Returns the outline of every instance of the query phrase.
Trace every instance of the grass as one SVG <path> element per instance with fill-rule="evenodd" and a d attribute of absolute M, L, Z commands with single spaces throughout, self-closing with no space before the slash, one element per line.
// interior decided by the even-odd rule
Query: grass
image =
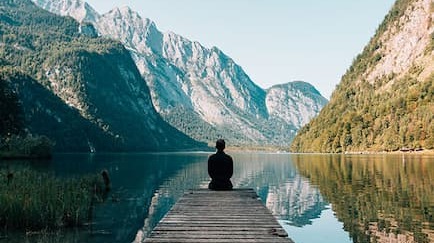
<path fill-rule="evenodd" d="M 24 168 L 15 171 L 11 171 L 7 169 L 0 169 L 0 228 L 4 230 L 18 230 L 23 229 L 27 232 L 41 230 L 54 230 L 69 227 L 74 227 L 82 225 L 91 220 L 93 207 L 101 199 L 105 189 L 103 180 L 100 175 L 91 175 L 78 178 L 71 178 L 67 179 L 56 178 L 53 174 L 34 171 L 28 168 Z"/>

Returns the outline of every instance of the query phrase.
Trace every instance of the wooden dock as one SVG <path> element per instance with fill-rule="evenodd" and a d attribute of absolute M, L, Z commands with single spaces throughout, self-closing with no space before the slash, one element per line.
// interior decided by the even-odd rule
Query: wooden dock
<path fill-rule="evenodd" d="M 253 242 L 274 243 L 289 243 L 293 242 L 284 230 L 266 207 L 262 203 L 253 189 L 237 189 L 230 191 L 212 191 L 207 190 L 195 190 L 185 194 L 173 207 L 154 229 L 145 241 L 151 243 L 166 243 L 189 242 L 193 243 L 206 242 L 237 243 Z"/>

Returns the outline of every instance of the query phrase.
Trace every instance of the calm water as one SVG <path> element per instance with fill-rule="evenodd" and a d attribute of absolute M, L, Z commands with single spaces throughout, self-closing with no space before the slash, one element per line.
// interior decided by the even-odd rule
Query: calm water
<path fill-rule="evenodd" d="M 295 243 L 325 242 L 341 243 L 352 242 L 434 242 L 434 156 L 422 155 L 314 155 L 251 153 L 231 153 L 235 161 L 233 183 L 235 187 L 249 187 L 255 189 L 264 203 L 278 219 Z M 156 153 L 154 154 L 66 154 L 56 155 L 52 161 L 30 165 L 38 170 L 51 171 L 61 177 L 66 177 L 89 173 L 95 173 L 105 169 L 109 170 L 113 189 L 108 199 L 96 209 L 93 229 L 86 229 L 53 236 L 53 239 L 29 239 L 29 241 L 96 242 L 141 242 L 183 193 L 193 188 L 206 188 L 209 180 L 207 173 L 207 158 L 210 153 Z"/>

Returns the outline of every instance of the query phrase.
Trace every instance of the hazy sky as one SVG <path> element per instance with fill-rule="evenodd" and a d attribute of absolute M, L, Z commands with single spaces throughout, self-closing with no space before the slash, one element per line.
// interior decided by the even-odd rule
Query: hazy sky
<path fill-rule="evenodd" d="M 159 29 L 165 32 L 171 31 L 198 42 L 207 47 L 216 46 L 229 56 L 242 67 L 254 82 L 263 88 L 267 88 L 273 85 L 296 80 L 303 80 L 311 83 L 328 99 L 354 58 L 365 46 L 393 4 L 394 0 L 211 0 L 87 0 L 98 12 L 104 13 L 116 6 L 129 6 L 143 17 L 149 18 L 154 21 Z"/>

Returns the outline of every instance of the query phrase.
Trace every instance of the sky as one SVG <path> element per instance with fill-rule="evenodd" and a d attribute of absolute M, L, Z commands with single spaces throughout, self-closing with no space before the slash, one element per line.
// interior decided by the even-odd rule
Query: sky
<path fill-rule="evenodd" d="M 243 68 L 243 69 L 256 84 L 265 89 L 273 85 L 299 80 L 308 82 L 315 86 L 323 96 L 329 99 L 332 92 L 344 73 L 350 66 L 353 60 L 362 50 L 374 34 L 377 28 L 393 5 L 395 0 L 209 0 L 87 0 L 99 13 L 103 14 L 115 7 L 128 6 L 139 13 L 142 17 L 152 19 L 159 29 L 164 32 L 171 31 L 210 48 L 216 46 Z"/>

